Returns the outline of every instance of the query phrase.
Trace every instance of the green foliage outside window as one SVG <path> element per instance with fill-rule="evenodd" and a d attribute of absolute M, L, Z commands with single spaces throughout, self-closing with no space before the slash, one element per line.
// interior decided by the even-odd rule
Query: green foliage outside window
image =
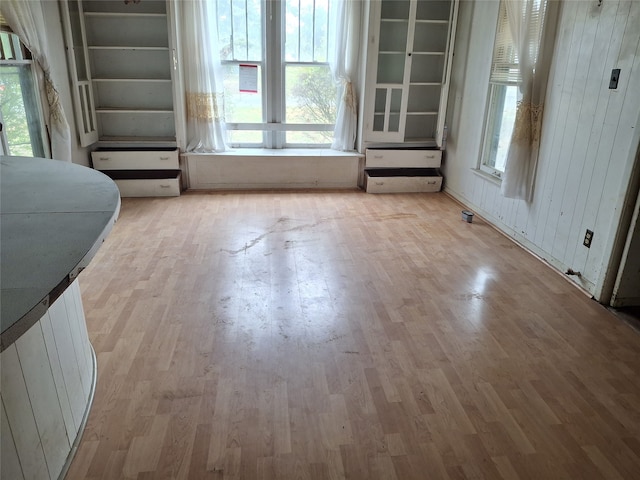
<path fill-rule="evenodd" d="M 23 99 L 22 78 L 21 78 L 24 73 L 24 67 L 2 65 L 0 68 L 0 110 L 2 113 L 2 120 L 4 133 L 9 147 L 9 154 L 19 156 L 35 156 L 28 124 L 27 114 L 25 108 L 25 103 Z"/>

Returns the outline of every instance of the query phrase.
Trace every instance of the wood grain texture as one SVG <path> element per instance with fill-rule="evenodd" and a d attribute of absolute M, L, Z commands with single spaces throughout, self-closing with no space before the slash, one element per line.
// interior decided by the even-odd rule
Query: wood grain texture
<path fill-rule="evenodd" d="M 98 388 L 84 436 L 67 479 L 446 479 L 633 478 L 640 470 L 640 335 L 556 273 L 478 218 L 471 224 L 461 221 L 459 205 L 443 194 L 368 195 L 357 191 L 333 192 L 286 192 L 188 193 L 176 199 L 125 199 L 115 229 L 81 279 L 88 329 L 98 357 Z"/>

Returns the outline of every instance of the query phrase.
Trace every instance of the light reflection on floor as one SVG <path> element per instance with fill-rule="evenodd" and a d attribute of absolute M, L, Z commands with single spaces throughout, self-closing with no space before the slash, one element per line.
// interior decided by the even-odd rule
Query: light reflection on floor
<path fill-rule="evenodd" d="M 232 296 L 223 282 L 213 285 L 212 297 L 219 296 L 219 308 L 213 314 L 227 319 L 225 327 L 233 338 L 242 332 L 249 334 L 251 341 L 250 349 L 269 351 L 281 344 L 319 345 L 324 340 L 329 341 L 339 336 L 336 326 L 346 324 L 338 320 L 339 312 L 347 310 L 347 298 L 340 294 L 344 287 L 344 279 L 336 268 L 327 268 L 327 257 L 333 263 L 342 254 L 329 233 L 321 223 L 311 224 L 304 220 L 281 217 L 276 223 L 265 227 L 251 226 L 241 230 L 242 234 L 224 244 L 230 246 L 220 249 L 219 253 L 222 257 L 217 264 L 219 278 L 238 278 L 237 291 Z"/>

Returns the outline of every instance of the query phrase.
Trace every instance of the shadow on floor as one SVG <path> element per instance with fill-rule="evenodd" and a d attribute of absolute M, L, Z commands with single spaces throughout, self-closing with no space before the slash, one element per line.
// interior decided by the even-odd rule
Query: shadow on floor
<path fill-rule="evenodd" d="M 634 328 L 636 331 L 640 332 L 640 306 L 631 306 L 633 307 L 613 308 L 609 308 L 610 311 Z"/>

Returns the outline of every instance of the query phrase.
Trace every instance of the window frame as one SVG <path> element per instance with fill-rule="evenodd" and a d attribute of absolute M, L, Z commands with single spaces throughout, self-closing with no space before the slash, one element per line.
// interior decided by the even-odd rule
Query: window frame
<path fill-rule="evenodd" d="M 505 59 L 511 57 L 511 61 L 508 67 L 509 71 L 518 69 L 517 56 L 510 52 L 505 54 L 504 49 L 509 48 L 504 44 L 505 40 L 500 28 L 508 27 L 508 20 L 504 0 L 500 0 L 498 17 L 496 23 L 494 40 L 492 49 L 491 72 L 489 78 L 484 117 L 483 134 L 477 169 L 501 181 L 504 171 L 495 168 L 495 156 L 493 160 L 494 165 L 490 164 L 493 148 L 494 140 L 502 125 L 504 117 L 504 97 L 499 101 L 503 104 L 501 109 L 496 108 L 495 103 L 498 95 L 497 89 L 512 86 L 519 87 L 520 81 L 497 81 L 492 77 L 498 62 L 498 56 L 503 61 L 499 64 L 504 70 L 505 64 Z M 516 48 L 511 37 L 510 41 L 512 49 Z M 501 115 L 497 114 L 498 110 L 502 110 Z M 506 77 L 511 76 L 506 73 Z"/>
<path fill-rule="evenodd" d="M 505 117 L 505 106 L 506 88 L 511 87 L 517 87 L 520 85 L 513 83 L 490 82 L 487 96 L 486 109 L 484 117 L 483 136 L 480 159 L 478 169 L 500 180 L 505 171 L 495 167 L 495 158 L 493 155 L 493 146 L 496 133 L 501 127 Z M 496 91 L 501 88 L 505 88 L 504 96 L 498 100 L 497 97 L 502 94 Z M 493 104 L 497 100 L 502 105 L 500 108 Z M 493 156 L 493 165 L 490 164 L 490 160 Z M 501 114 L 498 118 L 498 113 L 501 109 Z"/>
<path fill-rule="evenodd" d="M 330 140 L 325 143 L 301 143 L 287 142 L 286 137 L 287 132 L 300 131 L 333 131 L 335 127 L 335 121 L 330 124 L 304 123 L 286 123 L 286 70 L 288 66 L 309 65 L 329 66 L 328 62 L 315 62 L 287 61 L 285 53 L 286 24 L 284 0 L 261 0 L 262 52 L 262 57 L 259 61 L 255 60 L 232 59 L 228 60 L 221 59 L 222 66 L 246 64 L 257 65 L 261 68 L 262 110 L 263 122 L 226 122 L 227 131 L 237 131 L 258 130 L 262 131 L 262 142 L 236 142 L 228 141 L 229 146 L 233 148 L 262 148 L 271 149 L 294 148 L 329 148 L 331 144 Z M 327 46 L 327 55 L 330 50 Z"/>
<path fill-rule="evenodd" d="M 495 106 L 497 88 L 520 87 L 522 83 L 519 67 L 518 52 L 518 47 L 509 30 L 509 20 L 507 14 L 506 3 L 510 0 L 500 0 L 498 16 L 496 24 L 488 91 L 485 110 L 482 140 L 477 169 L 500 180 L 505 172 L 495 168 L 495 156 L 493 166 L 489 164 L 493 148 L 493 140 L 501 128 L 505 117 L 504 98 L 503 100 L 502 113 L 498 119 Z M 540 40 L 540 50 L 544 49 L 545 40 L 543 36 L 545 31 L 545 22 L 550 21 L 540 12 L 549 10 L 549 0 L 535 0 L 538 4 L 528 26 L 529 34 Z M 518 91 L 518 103 L 520 100 L 520 91 Z"/>

